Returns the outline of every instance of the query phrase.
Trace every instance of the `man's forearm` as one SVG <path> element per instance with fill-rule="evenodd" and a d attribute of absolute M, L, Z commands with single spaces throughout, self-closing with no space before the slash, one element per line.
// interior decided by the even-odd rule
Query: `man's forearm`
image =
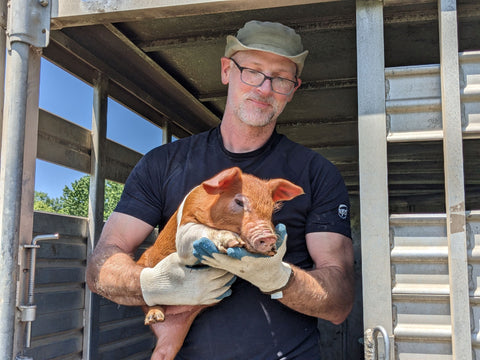
<path fill-rule="evenodd" d="M 145 305 L 140 284 L 140 273 L 143 268 L 137 265 L 129 255 L 119 251 L 112 247 L 98 251 L 89 261 L 87 269 L 87 281 L 88 285 L 92 291 L 107 298 L 108 299 L 122 305 Z"/>
<path fill-rule="evenodd" d="M 326 267 L 306 272 L 298 267 L 292 266 L 293 275 L 286 289 L 283 290 L 283 298 L 279 299 L 283 304 L 301 313 L 330 321 L 335 324 L 340 324 L 345 320 L 352 308 L 354 296 L 354 287 L 353 272 L 347 272 L 339 268 L 331 267 Z"/>

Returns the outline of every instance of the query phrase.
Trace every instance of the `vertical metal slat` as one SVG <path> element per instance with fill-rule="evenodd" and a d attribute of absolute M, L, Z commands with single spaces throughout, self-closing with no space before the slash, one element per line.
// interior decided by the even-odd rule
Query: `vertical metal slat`
<path fill-rule="evenodd" d="M 357 0 L 356 5 L 358 96 L 358 103 L 360 199 L 362 251 L 363 293 L 364 309 L 364 329 L 372 329 L 380 325 L 384 327 L 389 336 L 393 333 L 392 320 L 390 259 L 387 170 L 385 88 L 385 79 L 383 25 L 383 5 L 381 1 L 373 1 Z"/>
<path fill-rule="evenodd" d="M 94 92 L 92 122 L 92 137 L 91 168 L 90 189 L 89 196 L 90 200 L 88 225 L 89 233 L 87 247 L 87 257 L 91 254 L 99 238 L 103 225 L 104 202 L 105 188 L 105 157 L 108 95 L 108 79 L 103 74 L 99 74 L 94 84 Z M 100 301 L 98 296 L 94 294 L 86 287 L 85 294 L 86 298 L 85 305 L 85 329 L 84 334 L 83 357 L 85 360 L 98 358 L 98 336 L 94 335 L 98 331 Z"/>
<path fill-rule="evenodd" d="M 463 154 L 460 97 L 457 27 L 456 0 L 438 0 L 439 14 L 440 55 L 442 102 L 442 119 L 444 138 L 443 142 L 445 178 L 447 225 L 447 232 L 449 253 L 448 257 L 450 293 L 450 307 L 452 327 L 452 345 L 453 359 L 472 359 L 470 309 L 469 298 L 465 208 L 464 185 Z"/>
<path fill-rule="evenodd" d="M 30 244 L 32 240 L 33 228 L 35 179 L 38 129 L 40 68 L 41 58 L 41 49 L 32 47 L 31 46 L 29 60 L 28 81 L 26 113 L 25 144 L 23 166 L 23 182 L 22 191 L 19 236 L 19 242 L 20 246 Z M 28 256 L 29 252 L 19 253 L 19 269 L 24 269 L 19 274 L 17 306 L 26 303 L 27 273 L 35 270 L 30 267 Z M 14 349 L 14 353 L 18 353 L 24 347 L 24 328 L 18 321 L 15 326 Z"/>

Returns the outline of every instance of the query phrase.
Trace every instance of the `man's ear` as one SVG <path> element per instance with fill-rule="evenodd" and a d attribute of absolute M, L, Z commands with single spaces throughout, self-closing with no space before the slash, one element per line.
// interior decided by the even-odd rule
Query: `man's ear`
<path fill-rule="evenodd" d="M 297 90 L 301 85 L 302 81 L 300 78 L 297 78 L 297 85 L 294 89 L 294 91 L 292 91 L 292 93 L 288 95 L 288 99 L 287 102 L 290 102 L 292 99 L 294 95 Z"/>
<path fill-rule="evenodd" d="M 222 84 L 227 85 L 229 82 L 229 76 L 231 65 L 231 61 L 230 59 L 226 57 L 222 57 L 221 60 L 221 78 Z"/>

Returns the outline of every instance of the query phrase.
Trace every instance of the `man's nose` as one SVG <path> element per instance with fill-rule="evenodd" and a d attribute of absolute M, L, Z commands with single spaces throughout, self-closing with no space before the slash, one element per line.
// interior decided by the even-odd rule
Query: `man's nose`
<path fill-rule="evenodd" d="M 264 82 L 259 86 L 257 88 L 259 91 L 265 94 L 267 94 L 271 92 L 273 92 L 271 79 L 265 78 Z"/>

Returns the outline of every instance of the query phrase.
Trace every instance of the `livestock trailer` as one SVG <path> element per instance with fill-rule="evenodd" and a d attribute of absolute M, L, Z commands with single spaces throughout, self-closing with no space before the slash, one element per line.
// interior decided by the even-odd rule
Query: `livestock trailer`
<path fill-rule="evenodd" d="M 120 306 L 90 293 L 85 284 L 85 264 L 102 229 L 105 179 L 123 183 L 142 154 L 106 137 L 108 99 L 113 99 L 163 130 L 163 143 L 213 128 L 220 123 L 227 93 L 220 81 L 220 62 L 227 35 L 234 34 L 247 20 L 280 21 L 302 35 L 304 47 L 310 51 L 302 77 L 303 84 L 278 120 L 277 131 L 331 159 L 343 175 L 352 201 L 352 222 L 356 278 L 356 299 L 353 312 L 341 326 L 318 321 L 324 359 L 390 359 L 413 360 L 480 359 L 480 62 L 480 3 L 476 0 L 295 0 L 208 0 L 153 1 L 149 0 L 2 0 L 1 5 L 1 40 L 0 102 L 2 106 L 0 194 L 0 320 L 0 351 L 5 359 L 149 359 L 154 340 L 138 308 Z M 36 158 L 91 175 L 89 217 L 77 217 L 33 211 Z M 42 56 L 92 87 L 92 126 L 89 130 L 39 107 L 39 84 Z"/>

